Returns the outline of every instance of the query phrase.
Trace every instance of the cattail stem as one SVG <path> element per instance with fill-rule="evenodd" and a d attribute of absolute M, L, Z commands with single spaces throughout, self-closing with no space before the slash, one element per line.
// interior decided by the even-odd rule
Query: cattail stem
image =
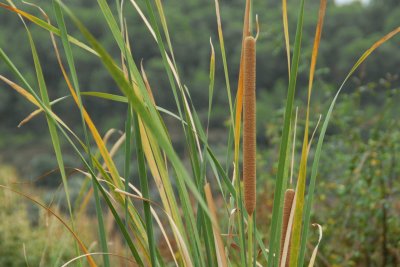
<path fill-rule="evenodd" d="M 256 62 L 256 40 L 250 36 L 245 38 L 244 47 L 244 87 L 243 110 L 243 170 L 244 192 L 244 201 L 245 207 L 249 215 L 252 215 L 255 209 L 256 201 L 256 105 L 255 94 Z"/>
<path fill-rule="evenodd" d="M 293 202 L 295 195 L 295 191 L 292 189 L 287 189 L 285 193 L 284 200 L 283 214 L 282 223 L 281 239 L 280 244 L 281 249 L 280 256 L 280 261 L 279 266 L 281 266 L 282 256 L 283 258 L 284 245 L 288 228 L 288 225 Z M 286 258 L 286 261 L 284 266 L 289 266 L 290 258 L 289 254 L 290 250 L 290 242 L 289 240 L 288 254 Z"/>
<path fill-rule="evenodd" d="M 253 259 L 254 254 L 253 251 L 253 244 L 254 226 L 255 228 L 254 224 L 253 215 L 250 215 L 248 218 L 248 255 L 247 254 L 248 260 L 248 266 L 253 266 L 253 261 L 256 259 Z"/>

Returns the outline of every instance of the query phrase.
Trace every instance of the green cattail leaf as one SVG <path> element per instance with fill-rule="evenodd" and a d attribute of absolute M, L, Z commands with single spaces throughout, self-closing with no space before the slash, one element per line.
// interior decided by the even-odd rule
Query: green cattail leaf
<path fill-rule="evenodd" d="M 289 144 L 290 143 L 289 139 L 290 127 L 292 119 L 294 96 L 295 92 L 298 68 L 300 56 L 302 34 L 303 26 L 304 4 L 305 0 L 302 0 L 300 4 L 295 40 L 293 57 L 288 88 L 288 93 L 285 108 L 284 122 L 279 153 L 278 172 L 277 174 L 273 208 L 271 229 L 270 232 L 270 241 L 268 261 L 268 266 L 276 266 L 278 262 L 279 257 L 273 255 L 279 255 L 279 248 L 280 244 L 279 239 L 281 230 L 278 226 L 282 216 L 283 195 L 286 185 L 283 183 L 285 170 L 288 157 L 287 156 Z"/>

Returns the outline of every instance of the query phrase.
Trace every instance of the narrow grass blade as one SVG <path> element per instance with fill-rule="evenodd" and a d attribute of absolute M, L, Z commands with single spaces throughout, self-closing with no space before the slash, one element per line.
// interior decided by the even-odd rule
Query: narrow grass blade
<path fill-rule="evenodd" d="M 133 260 L 124 256 L 113 253 L 96 252 L 92 252 L 90 253 L 84 254 L 74 258 L 70 260 L 61 266 L 62 267 L 66 267 L 70 265 L 74 262 L 82 258 L 89 256 L 93 256 L 100 255 L 104 256 L 104 254 L 107 254 L 107 256 L 112 256 L 121 259 L 126 262 L 130 262 L 131 264 L 135 264 L 137 263 Z"/>
<path fill-rule="evenodd" d="M 208 184 L 207 182 L 204 188 L 207 201 L 210 211 L 212 215 L 212 219 L 213 229 L 215 241 L 217 244 L 217 249 L 216 249 L 218 260 L 218 266 L 226 267 L 228 266 L 227 261 L 225 254 L 225 250 L 221 236 L 220 230 L 217 221 L 217 216 L 216 209 L 211 190 L 209 182 Z"/>
<path fill-rule="evenodd" d="M 42 28 L 59 36 L 60 36 L 60 30 L 46 22 L 46 21 L 40 19 L 33 15 L 14 7 L 7 5 L 3 3 L 0 3 L 0 7 L 16 13 L 20 15 L 34 23 Z M 68 40 L 72 43 L 85 50 L 93 54 L 98 55 L 95 51 L 85 44 L 81 42 L 75 38 L 71 36 L 68 36 Z"/>
<path fill-rule="evenodd" d="M 146 171 L 145 160 L 143 150 L 139 124 L 137 116 L 133 116 L 133 123 L 135 131 L 136 151 L 139 170 L 139 175 L 142 192 L 144 198 L 150 199 L 149 187 L 148 182 Z M 149 202 L 145 201 L 143 202 L 145 217 L 145 224 L 147 235 L 149 247 L 151 262 L 152 266 L 157 266 L 156 257 L 156 251 L 155 240 L 153 230 L 153 225 L 151 211 Z M 124 178 L 127 179 L 127 177 Z"/>
<path fill-rule="evenodd" d="M 128 99 L 127 97 L 113 94 L 100 92 L 82 92 L 81 94 L 85 96 L 91 96 L 105 99 L 118 102 L 127 103 L 128 103 Z"/>
<path fill-rule="evenodd" d="M 18 128 L 22 127 L 24 125 L 41 113 L 43 110 L 39 108 L 40 109 L 35 110 L 32 112 L 26 117 L 18 124 Z M 64 100 L 69 97 L 67 96 L 66 96 L 54 100 L 49 103 L 51 107 L 52 106 L 55 105 L 55 104 Z"/>
<path fill-rule="evenodd" d="M 285 45 L 287 57 L 288 69 L 288 74 L 290 80 L 290 73 L 291 59 L 290 46 L 290 42 L 288 26 L 288 22 L 287 5 L 287 0 L 282 0 L 282 14 L 284 33 Z"/>
<path fill-rule="evenodd" d="M 164 33 L 170 53 L 171 53 L 171 57 L 173 61 L 175 68 L 176 72 L 177 70 L 177 65 L 175 59 L 174 53 L 172 45 L 168 28 L 167 23 L 166 16 L 165 18 L 164 10 L 162 4 L 160 0 L 155 0 L 156 5 L 159 16 Z"/>
<path fill-rule="evenodd" d="M 322 239 L 322 229 L 321 225 L 317 224 L 314 224 L 312 225 L 318 227 L 319 233 L 319 237 L 318 242 L 314 249 L 312 254 L 311 257 L 308 267 L 312 267 L 314 266 L 317 254 L 319 245 Z"/>
<path fill-rule="evenodd" d="M 235 150 L 235 164 L 238 164 L 237 160 L 239 155 L 240 147 L 241 118 L 243 105 L 243 79 L 244 57 L 244 42 L 246 37 L 250 36 L 250 12 L 251 0 L 246 0 L 246 3 L 244 15 L 243 32 L 242 39 L 241 58 L 240 62 L 239 73 L 238 86 L 236 96 L 236 104 L 235 117 L 234 128 Z M 233 119 L 233 114 L 232 117 Z"/>
<path fill-rule="evenodd" d="M 231 117 L 232 119 L 234 114 L 233 111 L 232 103 L 231 90 L 229 76 L 228 64 L 227 61 L 226 56 L 224 39 L 223 35 L 222 24 L 220 15 L 219 0 L 215 0 L 215 5 L 217 21 L 218 31 L 219 40 L 224 71 L 226 85 L 229 107 Z"/>
<path fill-rule="evenodd" d="M 0 79 L 4 82 L 11 86 L 14 90 L 20 94 L 30 102 L 36 106 L 39 107 L 41 106 L 34 96 L 23 88 L 13 82 L 5 77 L 1 75 L 0 74 Z"/>
<path fill-rule="evenodd" d="M 210 58 L 209 77 L 210 80 L 209 85 L 209 103 L 207 119 L 207 136 L 208 134 L 208 129 L 210 118 L 212 108 L 212 104 L 214 92 L 215 74 L 215 54 L 214 47 L 210 37 L 211 54 Z"/>

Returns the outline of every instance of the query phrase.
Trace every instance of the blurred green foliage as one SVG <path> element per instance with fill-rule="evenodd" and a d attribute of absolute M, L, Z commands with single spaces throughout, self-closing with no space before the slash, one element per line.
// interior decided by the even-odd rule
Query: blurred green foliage
<path fill-rule="evenodd" d="M 352 94 L 345 95 L 337 108 L 331 129 L 337 133 L 331 135 L 325 148 L 320 174 L 320 184 L 316 195 L 318 199 L 314 213 L 315 221 L 324 222 L 325 240 L 329 245 L 321 247 L 321 254 L 326 256 L 328 263 L 339 265 L 345 261 L 347 266 L 398 266 L 400 262 L 399 256 L 400 234 L 399 206 L 400 188 L 400 166 L 398 162 L 400 154 L 400 122 L 397 117 L 398 105 L 400 98 L 400 88 L 391 88 L 390 76 L 377 82 L 359 86 Z"/>
<path fill-rule="evenodd" d="M 64 262 L 74 257 L 74 249 L 72 239 L 61 226 L 60 223 L 43 210 L 38 211 L 36 206 L 27 201 L 22 197 L 7 189 L 1 188 L 0 193 L 0 266 L 14 267 L 27 266 L 59 266 Z M 10 166 L 0 165 L 0 184 L 14 187 L 19 182 L 16 171 Z M 32 187 L 28 194 L 32 195 Z"/>
<path fill-rule="evenodd" d="M 397 117 L 400 94 L 400 88 L 394 86 L 392 82 L 393 77 L 389 75 L 376 82 L 362 84 L 357 76 L 351 80 L 356 85 L 353 92 L 342 95 L 334 111 L 321 158 L 311 222 L 321 224 L 323 228 L 323 240 L 318 253 L 317 262 L 320 266 L 398 266 L 400 262 L 400 216 L 400 166 L 398 162 L 400 155 L 400 122 Z M 262 184 L 259 189 L 260 202 L 265 204 L 258 207 L 258 221 L 265 221 L 268 226 L 271 219 L 272 197 L 276 172 L 276 159 L 279 148 L 280 124 L 281 114 L 275 112 L 267 126 L 266 135 L 271 142 L 269 148 L 259 151 L 259 178 Z M 297 168 L 300 157 L 302 130 L 305 124 L 301 120 L 297 127 L 297 138 L 293 179 L 297 178 Z M 323 106 L 330 102 L 331 97 L 328 89 L 324 89 L 314 101 Z M 311 250 L 318 240 L 317 229 L 310 229 L 311 237 L 307 247 Z M 311 128 L 315 128 L 321 108 L 315 104 L 312 110 L 313 117 Z M 310 156 L 314 154 L 313 147 L 311 147 Z"/>

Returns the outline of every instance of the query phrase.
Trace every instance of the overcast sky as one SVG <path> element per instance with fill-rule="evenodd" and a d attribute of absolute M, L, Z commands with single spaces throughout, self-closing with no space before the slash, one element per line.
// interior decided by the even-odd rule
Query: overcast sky
<path fill-rule="evenodd" d="M 368 3 L 370 1 L 368 0 L 335 0 L 335 2 L 339 4 L 343 4 L 350 3 L 356 1 L 360 1 L 364 3 Z"/>

